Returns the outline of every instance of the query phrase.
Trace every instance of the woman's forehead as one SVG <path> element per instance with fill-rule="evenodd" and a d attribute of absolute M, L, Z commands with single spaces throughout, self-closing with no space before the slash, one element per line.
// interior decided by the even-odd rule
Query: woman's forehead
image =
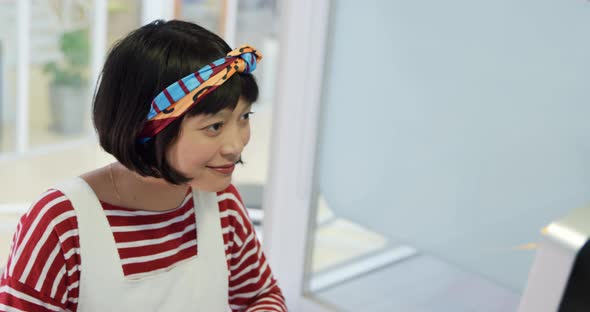
<path fill-rule="evenodd" d="M 252 105 L 253 104 L 242 97 L 240 97 L 237 104 L 233 109 L 230 107 L 225 108 L 215 113 L 207 115 L 207 116 L 211 117 L 212 116 L 221 116 L 230 115 L 233 113 L 240 113 L 244 110 L 249 109 Z"/>
<path fill-rule="evenodd" d="M 241 114 L 245 110 L 250 109 L 252 103 L 248 101 L 241 97 L 240 98 L 236 106 L 232 109 L 231 107 L 225 108 L 215 113 L 207 114 L 199 114 L 192 116 L 186 116 L 184 120 L 189 120 L 197 122 L 207 120 L 213 118 L 219 117 L 223 118 L 228 117 L 234 114 Z"/>

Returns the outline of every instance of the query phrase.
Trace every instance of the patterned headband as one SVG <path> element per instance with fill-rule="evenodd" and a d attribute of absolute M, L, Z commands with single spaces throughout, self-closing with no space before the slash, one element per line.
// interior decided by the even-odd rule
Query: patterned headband
<path fill-rule="evenodd" d="M 205 96 L 214 90 L 236 73 L 250 73 L 254 71 L 258 62 L 262 59 L 262 55 L 254 48 L 248 45 L 244 45 L 230 52 L 223 58 L 217 60 L 205 66 L 198 71 L 191 74 L 177 81 L 166 88 L 155 97 L 151 104 L 150 110 L 147 116 L 147 121 L 139 136 L 139 142 L 144 143 L 148 141 L 172 122 L 178 118 L 183 116 L 185 112 L 191 108 Z"/>

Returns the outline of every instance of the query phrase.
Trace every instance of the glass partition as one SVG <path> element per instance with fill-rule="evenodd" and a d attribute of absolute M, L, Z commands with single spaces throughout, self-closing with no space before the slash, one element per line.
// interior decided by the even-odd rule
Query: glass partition
<path fill-rule="evenodd" d="M 590 126 L 586 119 L 590 112 L 586 78 L 590 67 L 590 44 L 584 40 L 590 21 L 587 4 L 558 2 L 466 1 L 432 3 L 426 8 L 423 3 L 334 1 L 326 61 L 317 168 L 317 197 L 314 205 L 316 220 L 312 227 L 312 242 L 308 247 L 310 261 L 306 283 L 307 292 L 338 311 L 516 311 L 528 275 L 540 230 L 554 219 L 590 202 Z"/>

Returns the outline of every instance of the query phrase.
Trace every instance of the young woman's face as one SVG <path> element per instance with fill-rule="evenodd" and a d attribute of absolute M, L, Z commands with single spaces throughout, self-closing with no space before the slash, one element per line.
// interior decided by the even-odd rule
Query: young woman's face
<path fill-rule="evenodd" d="M 240 97 L 238 104 L 234 110 L 228 109 L 223 110 L 213 115 L 199 115 L 191 117 L 187 117 L 182 121 L 179 134 L 176 140 L 170 147 L 166 155 L 170 165 L 184 175 L 193 179 L 187 183 L 194 188 L 204 191 L 213 192 L 221 191 L 230 185 L 233 170 L 250 138 L 250 128 L 249 119 L 251 104 Z"/>

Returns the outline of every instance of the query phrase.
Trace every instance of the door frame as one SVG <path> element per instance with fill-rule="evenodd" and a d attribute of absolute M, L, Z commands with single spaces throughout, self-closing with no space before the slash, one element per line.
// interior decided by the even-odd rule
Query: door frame
<path fill-rule="evenodd" d="M 265 214 L 263 232 L 265 252 L 285 297 L 290 310 L 316 312 L 331 311 L 327 306 L 313 300 L 305 294 L 305 284 L 309 270 L 308 251 L 313 242 L 310 228 L 311 220 L 315 220 L 314 197 L 314 174 L 324 66 L 329 20 L 330 0 L 280 1 L 279 63 L 277 73 L 275 103 L 273 107 L 272 132 L 270 151 L 269 175 L 263 199 L 263 207 Z"/>

